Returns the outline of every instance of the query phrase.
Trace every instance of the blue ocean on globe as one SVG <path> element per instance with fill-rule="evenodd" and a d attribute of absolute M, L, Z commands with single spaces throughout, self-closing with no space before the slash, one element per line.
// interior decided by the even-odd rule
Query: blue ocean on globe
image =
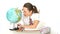
<path fill-rule="evenodd" d="M 17 8 L 12 8 L 8 10 L 6 16 L 8 21 L 10 21 L 12 23 L 16 23 L 20 21 L 22 17 L 22 13 L 21 10 L 20 10 Z"/>

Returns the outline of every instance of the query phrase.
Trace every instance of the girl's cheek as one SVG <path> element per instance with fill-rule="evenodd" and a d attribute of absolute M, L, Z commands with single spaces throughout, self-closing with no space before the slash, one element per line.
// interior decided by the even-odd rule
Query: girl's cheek
<path fill-rule="evenodd" d="M 30 14 L 28 12 L 24 12 L 24 16 L 28 16 Z"/>

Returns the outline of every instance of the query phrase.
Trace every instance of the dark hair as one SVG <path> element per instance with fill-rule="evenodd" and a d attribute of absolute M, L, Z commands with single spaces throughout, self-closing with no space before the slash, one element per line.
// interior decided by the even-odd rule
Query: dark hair
<path fill-rule="evenodd" d="M 23 7 L 29 8 L 28 9 L 30 12 L 32 10 L 33 13 L 38 13 L 36 6 L 35 6 L 30 3 L 25 3 Z"/>

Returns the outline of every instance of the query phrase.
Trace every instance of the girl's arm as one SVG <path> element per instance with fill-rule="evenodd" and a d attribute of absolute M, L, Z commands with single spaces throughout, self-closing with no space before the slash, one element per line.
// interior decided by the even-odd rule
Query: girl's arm
<path fill-rule="evenodd" d="M 23 25 L 22 26 L 22 27 L 27 28 L 36 28 L 39 22 L 38 20 L 34 20 L 34 21 L 33 25 L 27 25 L 29 26 Z"/>

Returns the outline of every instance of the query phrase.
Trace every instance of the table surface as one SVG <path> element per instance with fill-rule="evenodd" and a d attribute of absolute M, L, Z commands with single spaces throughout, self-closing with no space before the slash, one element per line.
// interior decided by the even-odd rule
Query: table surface
<path fill-rule="evenodd" d="M 19 31 L 13 31 L 12 30 L 13 34 L 40 34 L 40 31 L 21 31 L 23 32 Z"/>

